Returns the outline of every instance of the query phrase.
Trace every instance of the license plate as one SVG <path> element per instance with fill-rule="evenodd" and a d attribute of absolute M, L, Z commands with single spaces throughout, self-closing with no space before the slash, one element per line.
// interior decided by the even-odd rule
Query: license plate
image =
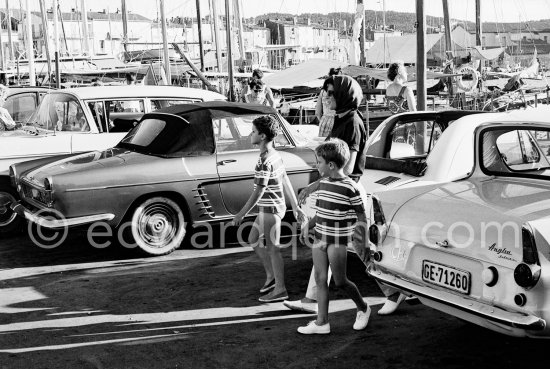
<path fill-rule="evenodd" d="M 470 273 L 452 267 L 426 260 L 424 260 L 422 267 L 422 279 L 427 282 L 437 285 L 466 294 L 469 294 L 470 290 Z"/>

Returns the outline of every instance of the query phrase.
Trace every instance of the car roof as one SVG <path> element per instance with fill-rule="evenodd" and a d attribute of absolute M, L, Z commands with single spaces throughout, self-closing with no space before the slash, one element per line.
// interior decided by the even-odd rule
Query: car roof
<path fill-rule="evenodd" d="M 200 111 L 208 111 L 212 117 L 217 117 L 239 115 L 262 114 L 275 114 L 278 112 L 271 107 L 263 105 L 238 102 L 216 101 L 208 101 L 210 102 L 205 102 L 189 104 L 184 104 L 176 105 L 158 110 L 158 112 L 180 115 Z"/>
<path fill-rule="evenodd" d="M 403 113 L 395 116 L 398 121 L 404 122 L 427 119 L 427 118 L 434 119 L 437 121 L 441 121 L 446 122 L 458 119 L 465 116 L 475 114 L 485 114 L 488 112 L 481 111 L 469 110 L 447 109 L 449 110 L 429 111 L 416 111 Z"/>
<path fill-rule="evenodd" d="M 133 85 L 125 85 L 121 86 L 98 86 L 82 87 L 52 91 L 51 93 L 59 93 L 72 94 L 84 100 L 93 99 L 131 98 L 134 97 L 188 97 L 213 100 L 225 99 L 225 96 L 211 91 L 193 88 L 189 88 L 176 86 Z"/>
<path fill-rule="evenodd" d="M 519 123 L 543 125 L 550 125 L 550 107 L 546 105 L 542 105 L 535 108 L 521 109 L 502 112 L 489 113 L 481 115 L 473 115 L 460 118 L 460 125 L 462 130 L 471 131 L 479 126 L 486 124 L 498 124 Z"/>
<path fill-rule="evenodd" d="M 45 92 L 54 90 L 54 89 L 50 87 L 32 86 L 6 86 L 9 88 L 8 92 L 8 96 L 24 92 L 37 92 L 37 91 L 41 92 Z"/>

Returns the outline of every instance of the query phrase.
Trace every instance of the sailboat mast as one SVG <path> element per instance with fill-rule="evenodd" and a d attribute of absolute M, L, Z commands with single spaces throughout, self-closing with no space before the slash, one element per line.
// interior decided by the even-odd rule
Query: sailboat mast
<path fill-rule="evenodd" d="M 200 8 L 200 1 L 196 0 L 197 19 L 198 21 L 197 27 L 198 29 L 199 49 L 200 54 L 201 70 L 203 73 L 204 71 L 204 52 L 203 48 L 202 27 L 202 20 Z"/>
<path fill-rule="evenodd" d="M 54 33 L 54 42 L 55 52 L 59 52 L 60 48 L 59 39 L 59 23 L 58 10 L 57 12 L 58 6 L 58 0 L 53 0 L 53 5 L 52 3 L 53 9 L 53 21 L 54 25 L 53 29 Z"/>
<path fill-rule="evenodd" d="M 243 36 L 244 29 L 242 20 L 240 4 L 240 0 L 234 0 L 235 16 L 236 23 L 238 28 L 238 36 L 239 48 L 241 59 L 241 67 L 244 66 L 245 60 L 245 52 Z"/>
<path fill-rule="evenodd" d="M 169 54 L 167 39 L 166 23 L 165 14 L 164 0 L 160 0 L 160 9 L 162 28 L 163 49 L 164 55 L 164 64 L 166 77 L 168 85 L 171 85 L 171 74 Z"/>
<path fill-rule="evenodd" d="M 217 0 L 211 0 L 212 7 L 212 11 L 214 30 L 214 35 L 216 54 L 218 72 L 222 72 L 222 61 L 220 44 L 219 35 L 219 31 L 217 5 Z"/>
<path fill-rule="evenodd" d="M 40 6 L 42 23 L 43 27 L 43 35 L 45 42 L 44 41 L 45 46 L 47 63 L 48 73 L 47 79 L 49 80 L 50 80 L 52 72 L 51 63 L 51 57 L 49 45 L 48 29 L 47 22 L 46 9 L 45 4 L 45 0 L 39 0 Z M 45 81 L 46 77 L 42 80 Z"/>
<path fill-rule="evenodd" d="M 30 10 L 29 0 L 26 0 L 26 23 L 27 45 L 27 54 L 29 74 L 29 80 L 30 86 L 36 86 L 36 81 L 34 65 L 34 55 L 33 44 L 32 25 L 31 8 Z"/>
<path fill-rule="evenodd" d="M 127 17 L 126 1 L 125 0 L 121 0 L 122 21 L 123 25 L 123 43 L 124 51 L 127 52 L 128 50 L 127 46 L 128 38 Z"/>
<path fill-rule="evenodd" d="M 452 40 L 451 29 L 449 13 L 448 0 L 442 0 L 443 10 L 444 19 L 445 35 L 445 51 L 452 51 Z"/>
<path fill-rule="evenodd" d="M 11 11 L 9 5 L 9 0 L 5 1 L 6 6 L 7 22 L 8 38 L 9 52 L 10 60 L 14 61 L 14 56 L 13 41 L 12 37 L 11 18 Z"/>
<path fill-rule="evenodd" d="M 60 88 L 60 79 L 59 56 L 59 37 L 58 18 L 58 14 L 57 10 L 58 6 L 58 0 L 53 0 L 53 10 L 54 32 L 54 49 L 55 49 L 54 53 L 56 70 L 55 75 L 56 73 L 56 88 Z"/>
<path fill-rule="evenodd" d="M 233 102 L 236 101 L 234 91 L 234 82 L 233 65 L 232 44 L 231 40 L 232 36 L 231 27 L 231 23 L 230 0 L 225 0 L 226 25 L 226 38 L 227 46 L 226 50 L 227 58 L 226 56 L 228 72 L 229 88 L 228 99 Z"/>
<path fill-rule="evenodd" d="M 382 0 L 383 4 L 383 13 L 382 17 L 383 23 L 383 43 L 384 41 L 383 47 L 383 51 L 384 53 L 383 58 L 384 64 L 383 68 L 386 68 L 387 63 L 386 60 L 386 44 L 387 46 L 386 37 L 386 23 L 385 12 L 386 14 L 385 0 Z"/>
<path fill-rule="evenodd" d="M 5 61 L 3 44 L 1 34 L 2 34 L 2 30 L 1 26 L 0 27 L 0 67 L 3 71 L 5 68 Z M 1 16 L 0 17 L 0 25 L 1 25 L 2 21 L 1 23 Z M 7 19 L 7 16 L 4 16 L 4 19 Z M 1 15 L 1 13 L 0 14 Z"/>
<path fill-rule="evenodd" d="M 84 47 L 83 54 L 90 55 L 91 55 L 89 44 L 88 31 L 87 13 L 86 6 L 86 0 L 81 0 L 82 16 L 82 26 L 84 43 Z"/>
<path fill-rule="evenodd" d="M 452 33 L 450 21 L 449 9 L 448 4 L 448 0 L 442 0 L 443 10 L 444 21 L 445 33 L 445 52 L 446 58 L 450 56 L 452 61 L 454 57 L 452 50 Z M 450 97 L 454 97 L 454 89 L 452 81 L 451 83 L 448 83 L 448 92 Z M 449 54 L 446 53 L 449 52 Z"/>
<path fill-rule="evenodd" d="M 416 68 L 417 98 L 417 110 L 421 111 L 426 109 L 427 96 L 426 85 L 426 68 L 427 60 L 425 49 L 426 19 L 424 4 L 424 0 L 416 0 L 416 10 L 417 26 L 416 30 L 417 34 Z"/>
<path fill-rule="evenodd" d="M 481 12 L 481 0 L 476 0 L 476 45 L 480 47 L 481 50 L 482 48 L 482 33 Z M 483 60 L 480 60 L 479 71 L 482 72 L 483 64 Z"/>

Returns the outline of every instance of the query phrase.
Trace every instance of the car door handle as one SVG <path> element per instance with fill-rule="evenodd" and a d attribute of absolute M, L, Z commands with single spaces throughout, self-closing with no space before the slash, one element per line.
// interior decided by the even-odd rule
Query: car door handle
<path fill-rule="evenodd" d="M 238 160 L 232 159 L 226 159 L 228 160 L 223 160 L 218 162 L 217 164 L 220 165 L 224 165 L 229 163 L 233 163 L 237 161 Z"/>

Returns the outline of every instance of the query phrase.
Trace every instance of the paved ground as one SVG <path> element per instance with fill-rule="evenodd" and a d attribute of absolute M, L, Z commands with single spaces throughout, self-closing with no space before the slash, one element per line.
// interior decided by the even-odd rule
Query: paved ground
<path fill-rule="evenodd" d="M 463 368 L 509 368 L 545 362 L 547 342 L 509 338 L 442 314 L 421 305 L 405 305 L 394 315 L 386 317 L 374 315 L 366 331 L 354 332 L 351 327 L 354 317 L 353 304 L 338 291 L 331 289 L 331 317 L 332 333 L 328 336 L 300 336 L 295 329 L 313 316 L 293 313 L 279 303 L 263 304 L 257 301 L 257 291 L 263 281 L 261 265 L 249 249 L 239 247 L 209 250 L 179 250 L 166 257 L 142 258 L 128 250 L 112 247 L 97 250 L 87 245 L 85 237 L 78 234 L 69 238 L 65 244 L 52 250 L 39 249 L 24 236 L 0 240 L 0 368 L 327 368 Z M 287 288 L 293 297 L 299 297 L 306 286 L 311 264 L 308 249 L 301 247 L 294 252 L 285 250 Z M 349 274 L 376 311 L 380 308 L 381 295 L 374 282 L 367 278 L 359 261 L 350 257 Z"/>

